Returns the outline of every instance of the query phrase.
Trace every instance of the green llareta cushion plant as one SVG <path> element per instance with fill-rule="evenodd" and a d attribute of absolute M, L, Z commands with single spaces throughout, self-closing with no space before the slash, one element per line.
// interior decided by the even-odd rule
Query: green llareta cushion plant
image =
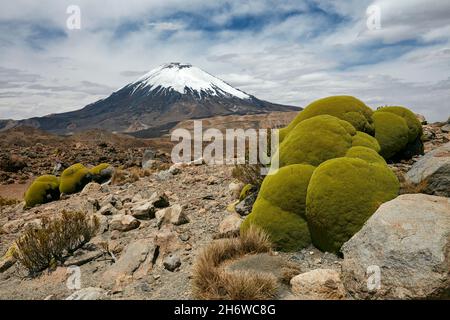
<path fill-rule="evenodd" d="M 377 140 L 373 137 L 363 132 L 358 131 L 352 138 L 352 146 L 363 146 L 372 149 L 377 152 L 380 152 L 381 148 Z"/>
<path fill-rule="evenodd" d="M 61 176 L 59 189 L 61 193 L 65 193 L 67 194 L 74 193 L 79 191 L 91 180 L 91 176 L 88 169 L 84 165 L 77 163 L 64 170 Z"/>
<path fill-rule="evenodd" d="M 243 223 L 241 227 L 241 232 L 245 232 L 251 225 L 261 228 L 269 235 L 270 239 L 278 250 L 287 251 L 297 250 L 308 246 L 311 242 L 308 228 L 305 218 L 306 193 L 310 178 L 315 168 L 310 165 L 300 164 L 296 164 L 281 168 L 275 173 L 266 177 L 263 182 L 257 199 L 250 214 Z"/>
<path fill-rule="evenodd" d="M 25 194 L 25 199 L 26 207 L 32 207 L 36 205 L 50 202 L 59 199 L 60 194 L 59 187 L 59 180 L 56 176 L 50 175 L 44 175 L 35 179 L 28 189 Z"/>
<path fill-rule="evenodd" d="M 371 149 L 359 146 L 350 149 L 345 157 L 338 158 L 329 160 L 323 163 L 314 171 L 309 184 L 306 201 L 306 216 L 313 244 L 322 251 L 338 252 L 343 244 L 359 231 L 368 218 L 374 213 L 381 204 L 394 198 L 398 195 L 399 187 L 398 179 L 385 163 L 384 159 Z"/>
<path fill-rule="evenodd" d="M 352 136 L 356 134 L 355 128 L 347 122 L 329 115 L 320 115 L 300 122 L 285 139 L 280 145 L 278 150 L 279 160 L 279 166 L 281 167 L 293 164 L 309 164 L 315 166 L 329 159 L 344 156 L 346 152 L 352 145 Z"/>
<path fill-rule="evenodd" d="M 373 111 L 360 100 L 351 96 L 330 96 L 313 102 L 306 107 L 297 116 L 286 128 L 280 129 L 280 141 L 283 141 L 300 122 L 318 115 L 331 115 L 348 122 L 357 130 L 371 134 L 373 133 L 373 128 L 371 116 Z"/>
<path fill-rule="evenodd" d="M 385 159 L 390 159 L 406 148 L 409 140 L 409 129 L 406 120 L 400 116 L 390 112 L 377 111 L 373 114 L 372 118 L 374 122 L 375 130 L 375 137 L 379 143 L 381 148 L 380 153 Z"/>
<path fill-rule="evenodd" d="M 404 107 L 398 106 L 387 106 L 379 109 L 375 112 L 389 112 L 397 115 L 401 117 L 405 120 L 408 127 L 408 137 L 410 143 L 414 141 L 422 136 L 423 132 L 422 126 L 420 122 L 412 111 Z"/>
<path fill-rule="evenodd" d="M 386 106 L 378 109 L 374 114 L 381 113 L 381 112 L 394 114 L 404 119 L 408 128 L 408 141 L 406 145 L 402 148 L 397 150 L 394 154 L 388 154 L 388 159 L 393 158 L 397 160 L 405 159 L 409 159 L 416 155 L 424 153 L 424 148 L 422 140 L 422 136 L 423 132 L 422 126 L 420 122 L 412 111 L 404 107 L 396 106 Z M 388 140 L 385 136 L 385 141 Z"/>
<path fill-rule="evenodd" d="M 90 169 L 89 168 L 89 172 L 93 181 L 100 183 L 102 183 L 111 179 L 113 172 L 113 168 L 110 164 L 106 163 L 102 163 L 98 165 Z"/>

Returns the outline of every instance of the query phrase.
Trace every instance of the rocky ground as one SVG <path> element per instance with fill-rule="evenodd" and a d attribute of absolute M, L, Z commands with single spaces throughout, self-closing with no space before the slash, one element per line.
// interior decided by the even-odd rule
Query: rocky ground
<path fill-rule="evenodd" d="M 116 167 L 128 168 L 135 166 L 141 166 L 143 151 L 148 148 L 152 148 L 156 150 L 170 150 L 164 141 L 148 140 L 137 139 L 126 135 L 114 134 L 99 130 L 92 130 L 68 136 L 59 136 L 47 133 L 31 127 L 18 127 L 0 133 L 0 185 L 14 185 L 26 184 L 34 177 L 44 174 L 59 173 L 70 165 L 80 162 L 87 166 L 94 166 L 100 163 L 106 162 Z M 0 195 L 8 196 L 1 191 L 7 188 L 0 188 Z M 161 154 L 165 159 L 169 158 Z"/>
<path fill-rule="evenodd" d="M 82 211 L 99 218 L 100 232 L 63 263 L 34 277 L 30 277 L 22 266 L 6 255 L 0 261 L 0 299 L 178 299 L 192 299 L 192 267 L 200 251 L 216 238 L 235 235 L 243 218 L 237 212 L 231 212 L 229 205 L 236 201 L 239 184 L 233 179 L 230 166 L 194 165 L 190 164 L 152 173 L 133 182 L 120 185 L 90 183 L 80 193 L 64 197 L 60 200 L 25 210 L 22 203 L 2 206 L 0 214 L 0 256 L 4 255 L 26 226 L 40 223 L 43 217 L 52 217 L 64 210 Z M 359 233 L 343 246 L 344 256 L 340 257 L 310 247 L 294 253 L 275 253 L 246 256 L 229 264 L 228 269 L 275 273 L 281 284 L 277 299 L 427 298 L 440 296 L 450 287 L 450 258 L 448 248 L 450 241 L 450 183 L 450 149 L 448 123 L 424 125 L 426 155 L 391 165 L 403 181 L 413 181 L 418 177 L 433 182 L 425 194 L 413 194 L 403 195 L 381 206 Z M 371 295 L 367 291 L 367 264 L 379 264 L 383 271 L 383 290 Z M 78 272 L 74 265 L 80 269 L 81 290 L 71 286 L 74 274 Z M 385 213 L 395 228 L 389 229 L 379 216 Z M 295 270 L 288 278 L 280 271 L 287 265 Z"/>
<path fill-rule="evenodd" d="M 220 222 L 232 214 L 225 207 L 234 200 L 233 192 L 229 190 L 229 185 L 232 180 L 230 167 L 201 165 L 184 167 L 174 176 L 161 178 L 157 176 L 145 177 L 134 183 L 121 186 L 110 186 L 88 185 L 83 192 L 59 201 L 24 210 L 20 204 L 3 209 L 0 222 L 3 227 L 3 233 L 0 237 L 0 253 L 4 254 L 27 224 L 36 223 L 44 216 L 51 216 L 63 210 L 82 210 L 99 216 L 102 230 L 107 230 L 90 241 L 86 248 L 75 251 L 74 258 L 67 261 L 65 266 L 60 266 L 51 272 L 45 272 L 37 278 L 26 277 L 27 272 L 16 265 L 0 275 L 0 299 L 42 299 L 46 298 L 61 299 L 68 297 L 74 291 L 67 288 L 66 282 L 71 273 L 68 265 L 80 265 L 82 288 L 97 287 L 107 290 L 109 298 L 118 299 L 192 299 L 190 284 L 192 264 L 198 252 L 218 235 Z M 158 218 L 146 220 L 135 211 L 155 193 L 167 195 L 171 208 L 181 206 L 182 210 L 175 222 L 164 224 L 158 229 Z M 277 258 L 296 263 L 303 272 L 321 267 L 339 268 L 340 259 L 331 254 L 323 253 L 312 247 L 299 252 L 291 254 L 280 254 Z M 120 221 L 119 217 L 123 218 L 122 214 L 140 217 L 131 221 Z M 163 264 L 171 259 L 175 261 L 175 271 Z M 139 261 L 132 261 L 136 256 L 140 256 Z M 112 254 L 105 251 L 105 244 Z M 114 265 L 114 257 L 118 260 Z M 118 226 L 113 221 L 119 221 Z"/>

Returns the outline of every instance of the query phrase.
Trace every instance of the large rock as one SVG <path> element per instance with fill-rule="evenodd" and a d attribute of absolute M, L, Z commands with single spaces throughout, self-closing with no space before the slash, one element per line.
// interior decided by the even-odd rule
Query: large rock
<path fill-rule="evenodd" d="M 170 223 L 174 225 L 179 225 L 184 224 L 189 222 L 188 218 L 183 210 L 182 206 L 178 204 L 175 204 L 167 208 L 162 209 L 156 212 L 157 225 L 160 227 L 164 224 Z"/>
<path fill-rule="evenodd" d="M 133 276 L 134 273 L 137 272 L 140 267 L 147 265 L 148 268 L 151 268 L 154 254 L 156 247 L 151 239 L 139 239 L 134 242 L 130 243 L 126 248 L 123 253 L 117 261 L 103 274 L 103 278 L 107 284 L 113 284 L 119 279 L 129 276 Z M 149 261 L 151 263 L 146 264 L 145 261 Z"/>
<path fill-rule="evenodd" d="M 405 178 L 406 182 L 417 185 L 423 183 L 424 185 L 424 192 L 428 194 L 433 194 L 433 195 L 450 197 L 450 142 L 428 153 L 415 163 L 410 170 L 406 173 Z"/>
<path fill-rule="evenodd" d="M 407 194 L 382 204 L 359 232 L 343 245 L 342 250 L 344 257 L 342 267 L 344 284 L 349 292 L 356 298 L 369 299 L 403 299 L 450 298 L 450 199 L 442 197 L 420 194 Z"/>
<path fill-rule="evenodd" d="M 292 287 L 292 293 L 300 299 L 311 300 L 325 299 L 330 300 L 338 300 L 346 298 L 346 292 L 339 275 L 337 271 L 330 269 L 316 269 L 314 270 L 300 274 L 292 278 L 290 282 Z"/>

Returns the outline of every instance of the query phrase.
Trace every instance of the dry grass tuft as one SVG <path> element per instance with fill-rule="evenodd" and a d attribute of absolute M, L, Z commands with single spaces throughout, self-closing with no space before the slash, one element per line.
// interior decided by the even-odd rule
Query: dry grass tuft
<path fill-rule="evenodd" d="M 14 205 L 20 202 L 19 200 L 15 199 L 8 199 L 1 196 L 0 197 L 0 208 L 6 206 Z"/>
<path fill-rule="evenodd" d="M 193 268 L 193 289 L 195 297 L 199 299 L 251 300 L 261 300 L 274 298 L 278 289 L 277 279 L 272 274 L 262 273 L 225 271 L 222 265 L 225 261 L 235 259 L 243 256 L 247 254 L 254 254 L 267 252 L 271 252 L 271 245 L 266 234 L 262 230 L 252 227 L 239 238 L 217 240 L 213 242 L 200 253 Z"/>
<path fill-rule="evenodd" d="M 114 185 L 122 185 L 128 183 L 132 183 L 138 181 L 140 178 L 140 174 L 138 170 L 139 169 L 135 167 L 128 170 L 119 169 L 115 170 L 111 180 L 111 184 Z"/>
<path fill-rule="evenodd" d="M 246 184 L 250 184 L 259 188 L 264 178 L 261 174 L 261 170 L 263 166 L 259 164 L 241 164 L 235 166 L 232 171 L 232 177 Z"/>
<path fill-rule="evenodd" d="M 427 191 L 429 184 L 428 180 L 424 179 L 420 183 L 416 184 L 405 182 L 407 181 L 402 181 L 400 185 L 400 194 L 411 194 L 424 193 L 428 193 L 425 191 Z"/>
<path fill-rule="evenodd" d="M 89 241 L 93 237 L 97 231 L 100 223 L 96 217 L 89 217 L 85 213 L 77 212 L 69 212 L 63 211 L 59 217 L 52 219 L 42 219 L 41 228 L 29 227 L 25 231 L 15 242 L 17 249 L 14 253 L 14 257 L 33 275 L 59 262 L 63 262 L 65 258 Z"/>

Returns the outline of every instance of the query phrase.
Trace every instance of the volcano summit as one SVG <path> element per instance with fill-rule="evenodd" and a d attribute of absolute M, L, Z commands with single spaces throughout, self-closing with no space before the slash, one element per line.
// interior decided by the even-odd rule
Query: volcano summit
<path fill-rule="evenodd" d="M 66 134 L 78 131 L 95 128 L 104 129 L 109 131 L 130 133 L 140 137 L 148 137 L 157 136 L 171 128 L 181 121 L 188 119 L 210 118 L 214 116 L 259 114 L 277 111 L 291 111 L 300 109 L 294 107 L 271 103 L 257 98 L 233 87 L 225 82 L 198 68 L 189 64 L 173 63 L 167 63 L 149 72 L 133 82 L 112 93 L 109 97 L 88 105 L 80 110 L 11 122 L 7 122 L 9 127 L 20 125 L 28 125 L 47 131 L 60 134 Z"/>

